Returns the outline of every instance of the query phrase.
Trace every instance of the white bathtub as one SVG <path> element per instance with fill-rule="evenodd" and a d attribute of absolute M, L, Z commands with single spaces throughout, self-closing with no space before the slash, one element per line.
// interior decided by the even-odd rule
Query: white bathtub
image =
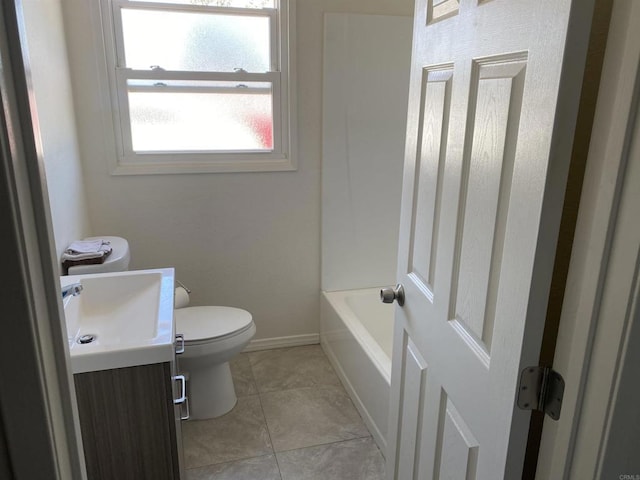
<path fill-rule="evenodd" d="M 379 298 L 379 288 L 328 292 L 323 292 L 321 303 L 321 318 L 320 333 L 321 345 L 376 441 L 382 452 L 386 454 L 386 443 L 390 388 L 391 357 L 393 326 L 393 306 L 382 304 Z"/>

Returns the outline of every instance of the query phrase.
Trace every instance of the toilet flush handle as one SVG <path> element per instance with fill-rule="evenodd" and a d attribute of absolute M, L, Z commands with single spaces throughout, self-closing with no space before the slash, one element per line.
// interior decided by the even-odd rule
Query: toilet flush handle
<path fill-rule="evenodd" d="M 180 281 L 176 279 L 175 282 L 187 292 L 187 294 L 191 294 L 191 290 L 187 287 Z"/>

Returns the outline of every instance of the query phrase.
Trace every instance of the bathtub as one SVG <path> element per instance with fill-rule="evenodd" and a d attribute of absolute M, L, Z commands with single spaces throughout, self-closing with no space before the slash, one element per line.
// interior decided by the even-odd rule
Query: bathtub
<path fill-rule="evenodd" d="M 391 359 L 393 328 L 393 306 L 380 303 L 378 287 L 369 289 L 323 292 L 321 302 L 320 340 L 322 347 L 381 450 L 385 455 L 388 418 L 390 387 Z"/>

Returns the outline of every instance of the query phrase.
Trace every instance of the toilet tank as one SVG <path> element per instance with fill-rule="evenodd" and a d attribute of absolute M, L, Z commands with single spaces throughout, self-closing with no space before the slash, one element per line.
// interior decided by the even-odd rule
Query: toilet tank
<path fill-rule="evenodd" d="M 124 271 L 128 270 L 130 259 L 130 253 L 128 241 L 124 238 L 111 236 L 101 236 L 97 237 L 90 237 L 85 240 L 102 239 L 111 243 L 112 251 L 102 264 L 90 265 L 77 265 L 68 268 L 68 275 L 75 275 L 101 273 Z"/>

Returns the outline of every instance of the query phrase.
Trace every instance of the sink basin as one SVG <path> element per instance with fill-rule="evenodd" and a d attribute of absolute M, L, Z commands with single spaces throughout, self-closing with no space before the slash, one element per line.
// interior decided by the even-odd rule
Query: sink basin
<path fill-rule="evenodd" d="M 174 271 L 170 268 L 61 277 L 61 287 L 78 282 L 84 287 L 79 295 L 66 297 L 63 301 L 67 333 L 73 373 L 119 368 L 169 361 L 173 358 L 175 337 L 173 315 Z"/>

